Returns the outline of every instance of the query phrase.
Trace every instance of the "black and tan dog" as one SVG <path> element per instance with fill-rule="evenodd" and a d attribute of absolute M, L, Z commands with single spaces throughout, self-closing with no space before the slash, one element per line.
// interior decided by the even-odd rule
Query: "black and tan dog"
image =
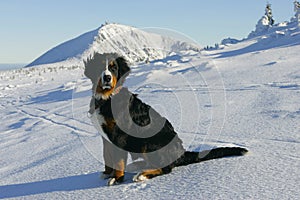
<path fill-rule="evenodd" d="M 160 115 L 148 105 L 144 103 L 134 94 L 122 85 L 130 70 L 124 58 L 118 57 L 106 62 L 105 66 L 99 66 L 100 72 L 98 72 L 99 76 L 95 83 L 92 105 L 93 109 L 91 111 L 93 124 L 99 132 L 103 131 L 103 149 L 105 165 L 105 170 L 102 174 L 103 178 L 109 178 L 108 185 L 113 185 L 124 181 L 124 174 L 128 153 L 134 158 L 142 157 L 147 164 L 148 169 L 141 172 L 134 176 L 133 181 L 141 181 L 165 174 L 170 173 L 174 167 L 181 166 L 208 160 L 230 156 L 237 156 L 244 155 L 248 150 L 238 147 L 223 147 L 201 152 L 192 152 L 186 151 L 183 147 L 182 142 L 168 120 Z M 85 63 L 93 62 L 93 57 Z"/>

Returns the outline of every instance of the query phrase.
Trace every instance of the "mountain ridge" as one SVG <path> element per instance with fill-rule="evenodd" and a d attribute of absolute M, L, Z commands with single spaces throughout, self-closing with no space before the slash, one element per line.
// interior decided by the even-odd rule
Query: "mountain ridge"
<path fill-rule="evenodd" d="M 89 46 L 93 42 L 93 38 L 97 35 L 98 31 L 101 28 L 97 28 L 97 29 L 84 33 L 70 40 L 64 42 L 58 45 L 51 49 L 46 52 L 29 64 L 25 67 L 30 67 L 32 66 L 46 64 L 60 62 L 68 59 L 74 57 L 76 57 L 84 52 Z M 74 46 L 78 46 L 77 47 L 76 49 L 70 48 Z M 66 48 L 69 51 L 65 52 Z"/>
<path fill-rule="evenodd" d="M 147 31 L 129 26 L 118 24 L 105 24 L 94 30 L 90 31 L 56 46 L 45 53 L 26 66 L 29 67 L 39 65 L 55 63 L 69 60 L 70 59 L 84 60 L 95 53 L 117 53 L 123 56 L 131 63 L 135 63 L 146 62 L 166 57 L 169 54 L 174 51 L 189 50 L 200 51 L 200 47 L 196 44 L 189 43 L 155 33 L 147 32 Z"/>
<path fill-rule="evenodd" d="M 62 43 L 51 49 L 26 66 L 29 67 L 40 65 L 50 64 L 62 62 L 61 65 L 80 64 L 85 60 L 95 53 L 117 53 L 125 57 L 125 58 L 130 64 L 150 62 L 149 61 L 164 59 L 172 53 L 184 50 L 190 50 L 198 52 L 205 50 L 215 50 L 224 48 L 242 42 L 253 40 L 261 49 L 278 47 L 276 46 L 279 45 L 289 44 L 293 40 L 298 40 L 299 34 L 299 29 L 297 20 L 293 17 L 289 22 L 287 21 L 271 25 L 262 25 L 260 19 L 256 26 L 256 30 L 250 32 L 246 38 L 240 40 L 229 38 L 223 39 L 220 45 L 219 44 L 215 47 L 211 47 L 204 49 L 194 42 L 189 40 L 188 42 L 172 37 L 147 31 L 147 29 L 141 29 L 130 26 L 114 23 L 106 23 L 95 29 L 82 34 L 72 39 Z M 264 28 L 257 29 L 258 26 L 263 26 Z"/>

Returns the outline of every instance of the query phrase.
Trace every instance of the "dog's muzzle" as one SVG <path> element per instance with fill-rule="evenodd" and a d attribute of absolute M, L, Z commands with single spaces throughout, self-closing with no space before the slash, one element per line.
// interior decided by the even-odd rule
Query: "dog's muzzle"
<path fill-rule="evenodd" d="M 110 83 L 112 78 L 111 75 L 105 75 L 104 74 L 103 79 L 105 83 Z"/>
<path fill-rule="evenodd" d="M 108 70 L 107 70 L 103 72 L 102 75 L 102 88 L 105 89 L 111 89 L 112 87 L 112 75 L 110 71 Z"/>

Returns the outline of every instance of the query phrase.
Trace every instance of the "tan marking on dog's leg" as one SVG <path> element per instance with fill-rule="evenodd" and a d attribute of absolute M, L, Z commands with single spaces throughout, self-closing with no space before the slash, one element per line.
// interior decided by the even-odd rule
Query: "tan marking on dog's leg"
<path fill-rule="evenodd" d="M 117 180 L 121 177 L 124 176 L 125 167 L 125 163 L 124 159 L 121 159 L 117 164 L 116 162 L 115 171 L 115 176 Z"/>
<path fill-rule="evenodd" d="M 139 173 L 133 177 L 133 181 L 137 182 L 142 181 L 146 181 L 144 180 L 150 179 L 157 176 L 164 174 L 162 169 L 161 168 L 159 169 L 153 169 L 145 170 L 140 173 Z"/>
<path fill-rule="evenodd" d="M 124 159 L 121 159 L 120 161 L 116 163 L 114 169 L 115 167 L 113 178 L 109 179 L 108 184 L 108 186 L 110 186 L 121 183 L 124 179 L 125 163 Z"/>
<path fill-rule="evenodd" d="M 145 176 L 150 178 L 156 176 L 162 175 L 163 173 L 162 169 L 150 169 L 148 170 L 144 170 L 141 174 Z"/>

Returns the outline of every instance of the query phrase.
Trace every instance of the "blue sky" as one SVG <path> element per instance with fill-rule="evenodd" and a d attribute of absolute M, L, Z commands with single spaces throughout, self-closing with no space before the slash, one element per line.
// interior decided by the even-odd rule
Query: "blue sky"
<path fill-rule="evenodd" d="M 0 36 L 0 63 L 29 63 L 53 47 L 61 43 L 88 31 L 95 29 L 106 21 L 119 23 L 134 26 L 139 28 L 148 27 L 155 27 L 166 28 L 183 33 L 196 41 L 201 45 L 213 45 L 226 37 L 233 37 L 239 39 L 247 36 L 255 27 L 256 23 L 264 13 L 264 9 L 267 1 L 263 0 L 221 0 L 217 1 L 197 0 L 153 0 L 149 1 L 141 0 L 130 0 L 126 1 L 122 0 L 89 0 L 85 1 L 67 0 L 0 0 L 0 23 L 1 27 Z M 268 0 L 272 5 L 274 19 L 278 22 L 287 21 L 294 15 L 293 10 L 293 0 Z"/>

